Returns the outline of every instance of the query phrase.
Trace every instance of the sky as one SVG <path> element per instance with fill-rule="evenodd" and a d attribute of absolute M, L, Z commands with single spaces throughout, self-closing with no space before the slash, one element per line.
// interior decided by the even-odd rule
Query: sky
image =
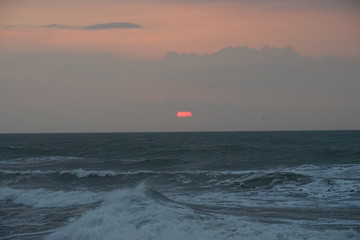
<path fill-rule="evenodd" d="M 216 131 L 360 129 L 360 2 L 356 0 L 157 0 L 91 0 L 84 1 L 56 0 L 0 0 L 0 132 L 6 133 L 21 132 L 92 132 L 153 131 Z M 177 111 L 192 111 L 192 117 L 180 119 L 176 117 Z"/>

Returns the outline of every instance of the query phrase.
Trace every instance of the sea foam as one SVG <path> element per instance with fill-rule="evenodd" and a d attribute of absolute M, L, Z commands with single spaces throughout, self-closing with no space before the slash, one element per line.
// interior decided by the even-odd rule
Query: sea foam
<path fill-rule="evenodd" d="M 213 214 L 197 211 L 185 205 L 171 201 L 165 197 L 159 197 L 158 194 L 153 194 L 144 184 L 140 184 L 134 189 L 120 189 L 109 193 L 104 196 L 104 200 L 100 206 L 85 213 L 76 219 L 69 221 L 67 225 L 58 229 L 44 238 L 48 240 L 69 239 L 79 240 L 84 239 L 90 240 L 101 239 L 110 240 L 125 239 L 129 240 L 172 239 L 176 240 L 185 239 L 192 239 L 196 240 L 209 239 L 228 239 L 226 240 L 253 239 L 302 239 L 315 240 L 360 239 L 360 233 L 352 230 L 337 231 L 339 230 L 318 231 L 304 228 L 296 225 L 270 224 L 255 222 L 248 218 L 225 214 Z"/>

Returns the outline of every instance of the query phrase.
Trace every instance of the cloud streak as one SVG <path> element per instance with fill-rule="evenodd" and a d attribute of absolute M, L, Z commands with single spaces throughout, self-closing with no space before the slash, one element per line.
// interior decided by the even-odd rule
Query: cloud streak
<path fill-rule="evenodd" d="M 98 30 L 122 28 L 143 28 L 142 26 L 137 24 L 126 22 L 112 22 L 110 23 L 98 24 L 94 25 L 90 25 L 82 27 L 82 29 L 87 30 Z"/>
<path fill-rule="evenodd" d="M 74 29 L 74 27 L 66 25 L 55 24 L 51 24 L 47 25 L 41 26 L 46 28 L 61 29 Z"/>
<path fill-rule="evenodd" d="M 108 23 L 96 24 L 92 25 L 80 26 L 81 27 L 75 26 L 66 25 L 56 24 L 52 24 L 41 26 L 45 28 L 60 29 L 65 29 L 84 30 L 98 30 L 117 29 L 138 29 L 145 28 L 142 26 L 134 23 L 126 22 L 112 22 Z"/>

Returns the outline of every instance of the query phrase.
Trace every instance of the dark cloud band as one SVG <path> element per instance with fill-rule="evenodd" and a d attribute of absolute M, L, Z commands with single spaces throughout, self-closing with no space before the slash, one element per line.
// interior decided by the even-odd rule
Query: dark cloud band
<path fill-rule="evenodd" d="M 136 29 L 143 28 L 143 26 L 136 24 L 128 22 L 110 22 L 112 23 L 107 23 L 91 25 L 84 26 L 78 27 L 73 26 L 56 24 L 44 25 L 43 27 L 47 28 L 60 29 L 67 29 L 86 30 L 97 30 L 116 29 Z"/>
<path fill-rule="evenodd" d="M 99 30 L 108 29 L 125 28 L 143 28 L 143 27 L 137 24 L 126 22 L 111 22 L 113 23 L 108 23 L 92 25 L 82 27 L 82 29 L 89 30 Z"/>
<path fill-rule="evenodd" d="M 42 26 L 46 28 L 62 29 L 74 29 L 74 27 L 69 26 L 65 25 L 55 24 L 51 24 L 47 25 Z"/>

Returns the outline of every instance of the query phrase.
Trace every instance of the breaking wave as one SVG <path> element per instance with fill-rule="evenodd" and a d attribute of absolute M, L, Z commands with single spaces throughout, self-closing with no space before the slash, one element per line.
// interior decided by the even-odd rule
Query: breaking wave
<path fill-rule="evenodd" d="M 46 240 L 71 239 L 81 239 L 94 240 L 100 239 L 113 240 L 121 238 L 130 240 L 141 239 L 147 240 L 154 239 L 191 239 L 218 239 L 235 240 L 248 239 L 278 239 L 305 239 L 312 240 L 359 239 L 360 233 L 353 230 L 335 230 L 319 231 L 301 227 L 297 225 L 269 224 L 251 221 L 248 217 L 241 217 L 229 214 L 220 214 L 205 212 L 199 212 L 183 204 L 177 203 L 155 191 L 147 188 L 144 184 L 140 184 L 134 189 L 120 189 L 106 194 L 101 204 L 97 208 L 92 209 L 75 219 L 70 220 L 66 225 L 56 230 L 45 237 Z"/>

